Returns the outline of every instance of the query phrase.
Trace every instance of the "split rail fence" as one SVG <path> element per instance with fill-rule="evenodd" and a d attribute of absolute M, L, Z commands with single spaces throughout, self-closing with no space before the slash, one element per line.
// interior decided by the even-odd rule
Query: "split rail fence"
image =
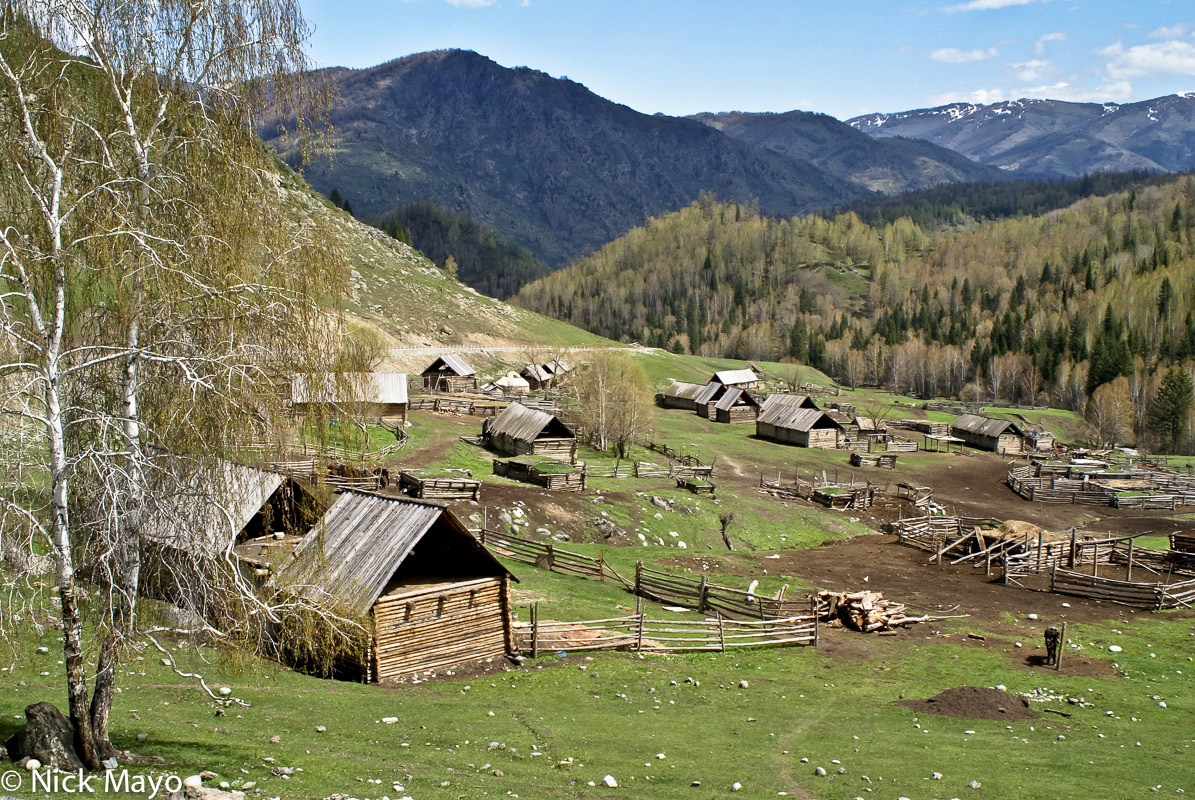
<path fill-rule="evenodd" d="M 539 620 L 538 602 L 531 607 L 531 621 L 515 624 L 515 642 L 521 650 L 537 658 L 540 651 L 578 652 L 616 649 L 659 652 L 704 651 L 724 652 L 729 649 L 783 645 L 818 645 L 818 625 L 816 615 L 810 614 L 781 619 L 742 621 L 727 619 L 721 616 L 704 620 L 651 620 L 643 613 L 618 618 L 578 621 Z"/>

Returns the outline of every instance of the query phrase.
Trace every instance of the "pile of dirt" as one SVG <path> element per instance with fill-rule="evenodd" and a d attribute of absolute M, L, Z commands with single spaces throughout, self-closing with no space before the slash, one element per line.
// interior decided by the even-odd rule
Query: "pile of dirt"
<path fill-rule="evenodd" d="M 994 688 L 967 686 L 949 688 L 934 697 L 922 700 L 904 700 L 897 703 L 923 713 L 941 716 L 998 720 L 1024 720 L 1039 717 L 1041 713 L 1031 709 L 1025 698 Z"/>

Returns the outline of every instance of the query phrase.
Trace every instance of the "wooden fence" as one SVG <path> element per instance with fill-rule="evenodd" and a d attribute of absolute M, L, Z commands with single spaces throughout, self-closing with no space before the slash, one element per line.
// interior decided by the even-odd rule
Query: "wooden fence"
<path fill-rule="evenodd" d="M 721 616 L 704 620 L 649 620 L 644 613 L 624 617 L 581 621 L 539 620 L 538 603 L 531 606 L 531 621 L 516 624 L 514 630 L 516 646 L 534 658 L 542 651 L 578 652 L 615 649 L 655 652 L 704 651 L 724 652 L 729 649 L 783 645 L 817 645 L 818 635 L 817 617 L 813 613 L 786 618 L 752 621 L 729 620 Z"/>
<path fill-rule="evenodd" d="M 1159 582 L 1149 583 L 1110 579 L 1091 574 L 1078 573 L 1054 567 L 1051 576 L 1051 591 L 1101 601 L 1112 602 L 1133 607 L 1158 609 L 1184 607 L 1192 607 L 1195 602 L 1195 579 L 1167 584 Z"/>
<path fill-rule="evenodd" d="M 988 529 L 999 527 L 1001 521 L 990 518 L 928 516 L 922 517 L 904 518 L 890 524 L 891 530 L 898 536 L 900 543 L 930 552 L 936 553 L 949 543 L 970 535 L 975 528 Z"/>
<path fill-rule="evenodd" d="M 764 619 L 790 617 L 809 607 L 809 600 L 789 600 L 759 595 L 739 589 L 709 583 L 708 578 L 704 575 L 697 579 L 672 574 L 644 567 L 642 563 L 637 561 L 635 579 L 632 589 L 634 594 L 661 602 L 684 607 L 703 613 L 717 613 L 733 618 Z"/>
<path fill-rule="evenodd" d="M 600 550 L 598 558 L 560 549 L 552 543 L 544 543 L 495 531 L 482 529 L 479 534 L 480 542 L 496 554 L 510 559 L 534 565 L 540 568 L 604 581 L 608 577 L 618 581 L 628 588 L 633 586 L 607 564 Z"/>

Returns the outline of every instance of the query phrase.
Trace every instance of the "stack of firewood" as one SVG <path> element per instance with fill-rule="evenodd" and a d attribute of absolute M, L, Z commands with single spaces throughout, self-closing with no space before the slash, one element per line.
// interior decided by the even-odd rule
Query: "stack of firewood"
<path fill-rule="evenodd" d="M 941 619 L 945 617 L 910 616 L 905 613 L 905 604 L 884 599 L 882 593 L 873 591 L 845 592 L 839 593 L 821 590 L 818 595 L 819 601 L 819 619 L 830 624 L 838 623 L 853 630 L 864 632 L 887 631 L 907 624 Z"/>

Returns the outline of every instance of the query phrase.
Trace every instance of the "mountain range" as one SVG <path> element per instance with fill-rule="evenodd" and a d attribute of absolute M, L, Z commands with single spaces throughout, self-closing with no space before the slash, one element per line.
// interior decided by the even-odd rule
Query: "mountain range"
<path fill-rule="evenodd" d="M 1195 166 L 1195 92 L 1127 104 L 1070 102 L 1028 99 L 987 104 L 954 103 L 933 108 L 864 115 L 847 120 L 851 126 L 874 137 L 902 137 L 923 140 L 954 150 L 970 159 L 1008 171 L 1051 177 L 1074 177 L 1085 173 L 1137 170 L 1164 172 L 1186 171 Z"/>

